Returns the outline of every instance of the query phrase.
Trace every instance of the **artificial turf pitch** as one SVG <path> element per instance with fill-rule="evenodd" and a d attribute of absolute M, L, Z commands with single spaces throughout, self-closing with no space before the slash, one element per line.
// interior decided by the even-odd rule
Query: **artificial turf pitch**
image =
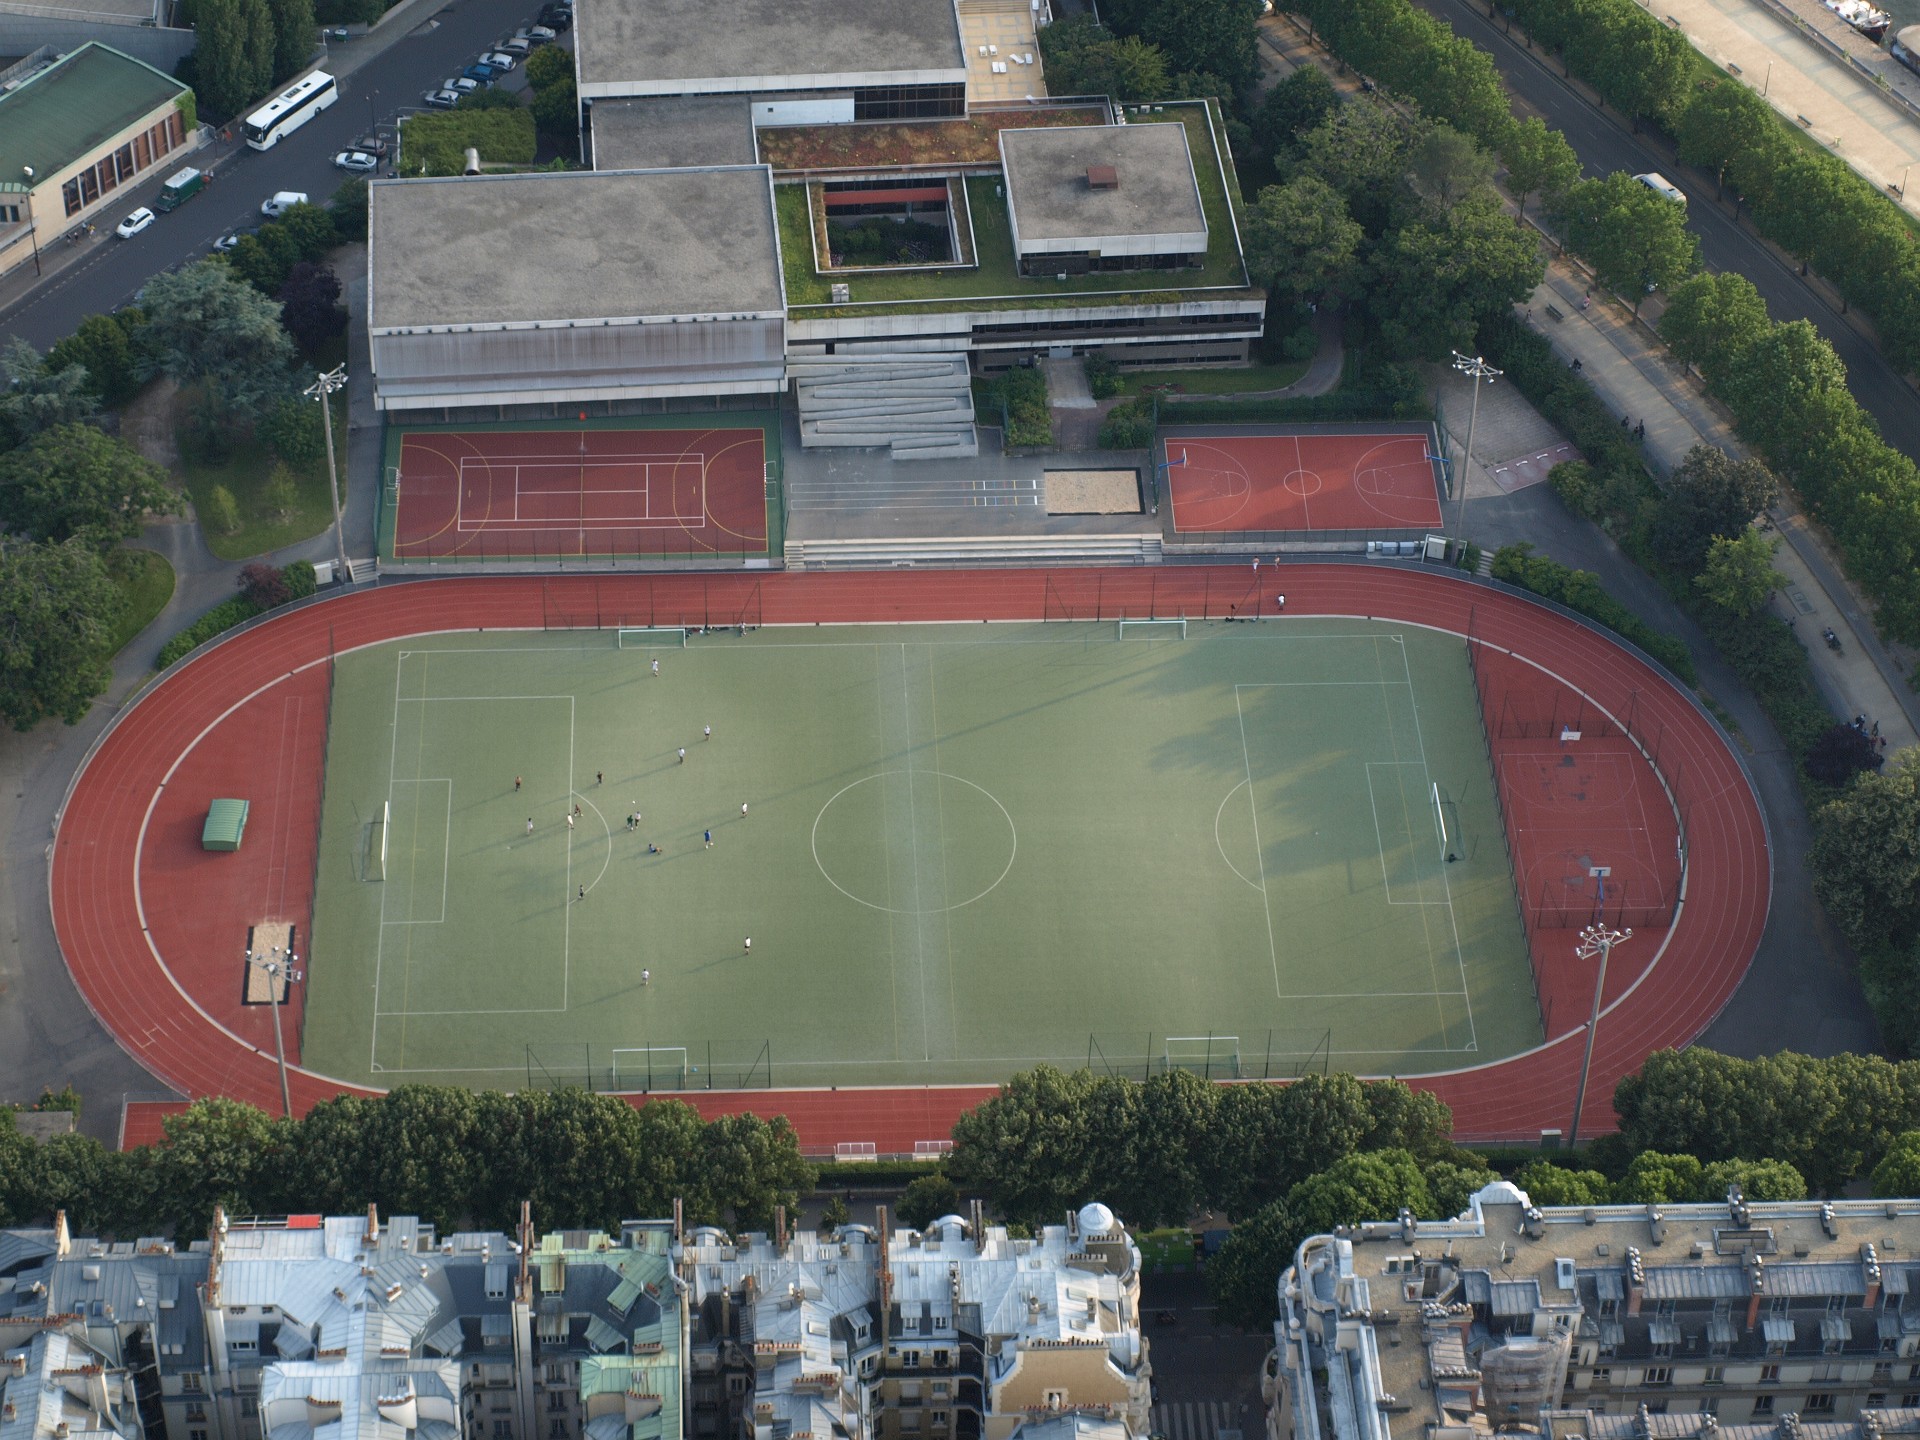
<path fill-rule="evenodd" d="M 308 1069 L 378 1087 L 418 1081 L 498 1087 L 567 1082 L 631 1088 L 992 1081 L 1042 1060 L 1143 1074 L 1174 1062 L 1219 1075 L 1292 1075 L 1309 1066 L 1407 1074 L 1484 1063 L 1538 1043 L 1540 1027 L 1472 685 L 1457 638 L 1395 624 L 1291 619 L 1129 630 L 1106 623 L 768 629 L 691 637 L 685 647 L 619 648 L 614 631 L 423 636 L 342 656 L 336 664 L 303 1054 Z"/>

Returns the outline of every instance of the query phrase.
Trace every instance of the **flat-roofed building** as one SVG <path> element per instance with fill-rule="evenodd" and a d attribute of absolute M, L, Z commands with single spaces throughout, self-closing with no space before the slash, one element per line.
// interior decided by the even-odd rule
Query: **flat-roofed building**
<path fill-rule="evenodd" d="M 966 105 L 967 62 L 955 0 L 895 0 L 880 6 L 865 0 L 737 0 L 722 14 L 698 0 L 600 0 L 581 9 L 575 32 L 579 93 L 583 100 L 669 95 L 745 94 L 755 96 L 754 123 L 817 123 L 963 114 Z"/>
<path fill-rule="evenodd" d="M 639 171 L 548 173 L 377 182 L 370 187 L 369 320 L 376 405 L 390 411 L 539 407 L 671 397 L 776 393 L 784 387 L 786 302 L 769 172 L 764 166 Z"/>
<path fill-rule="evenodd" d="M 1009 221 L 1020 272 L 1025 275 L 1078 274 L 1100 271 L 1201 268 L 1205 263 L 1210 238 L 1184 126 L 1170 123 L 1001 130 L 999 140 L 1006 180 Z"/>
<path fill-rule="evenodd" d="M 1861 1440 L 1920 1433 L 1920 1313 L 1905 1298 L 1920 1286 L 1920 1200 L 1747 1202 L 1734 1187 L 1725 1203 L 1536 1208 L 1525 1193 L 1504 1180 L 1479 1191 L 1463 1217 L 1434 1222 L 1402 1216 L 1306 1239 L 1279 1283 L 1279 1319 L 1265 1379 L 1269 1440 L 1478 1440 L 1505 1431 L 1569 1440 Z"/>
<path fill-rule="evenodd" d="M 185 150 L 197 142 L 192 90 L 178 80 L 107 45 L 89 43 L 38 70 L 0 97 L 0 274 L 33 260 L 36 248 L 48 247 L 73 226 L 133 209 L 141 202 L 123 192 L 131 185 L 157 179 L 179 167 Z"/>
<path fill-rule="evenodd" d="M 591 109 L 591 155 L 596 171 L 741 165 L 760 162 L 746 96 L 700 96 L 601 101 Z"/>

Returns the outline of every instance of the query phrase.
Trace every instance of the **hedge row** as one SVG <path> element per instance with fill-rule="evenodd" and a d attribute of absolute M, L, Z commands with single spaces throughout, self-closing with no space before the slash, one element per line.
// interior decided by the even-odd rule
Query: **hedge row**
<path fill-rule="evenodd" d="M 214 607 L 189 626 L 168 640 L 155 659 L 155 670 L 164 670 L 204 643 L 262 613 L 268 608 L 243 595 L 237 596 Z M 292 562 L 280 571 L 289 599 L 298 599 L 313 595 L 317 589 L 313 564 L 304 560 Z"/>
<path fill-rule="evenodd" d="M 1532 546 L 1524 542 L 1501 547 L 1495 553 L 1492 566 L 1493 577 L 1557 602 L 1609 628 L 1656 659 L 1691 688 L 1698 682 L 1690 651 L 1680 639 L 1657 630 L 1635 615 L 1603 588 L 1595 575 L 1532 553 Z"/>

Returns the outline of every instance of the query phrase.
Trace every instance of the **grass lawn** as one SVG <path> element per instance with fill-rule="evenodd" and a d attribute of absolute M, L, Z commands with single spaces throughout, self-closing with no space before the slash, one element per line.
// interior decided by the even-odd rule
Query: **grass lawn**
<path fill-rule="evenodd" d="M 1138 396 L 1150 389 L 1190 394 L 1236 394 L 1277 390 L 1292 384 L 1306 374 L 1310 361 L 1275 363 L 1242 368 L 1201 367 L 1136 372 L 1123 376 L 1123 395 Z"/>
<path fill-rule="evenodd" d="M 175 585 L 175 572 L 167 560 L 156 552 L 137 548 L 121 548 L 107 556 L 108 571 L 127 602 L 125 612 L 111 639 L 111 653 L 117 653 L 151 623 L 171 598 Z"/>
<path fill-rule="evenodd" d="M 296 481 L 297 504 L 289 517 L 282 518 L 268 512 L 262 495 L 277 460 L 270 449 L 249 439 L 236 440 L 224 463 L 207 462 L 189 428 L 194 394 L 183 389 L 178 397 L 178 438 L 182 477 L 193 501 L 210 549 L 221 559 L 244 559 L 285 547 L 322 532 L 333 520 L 327 493 L 327 467 L 324 455 L 306 464 L 290 466 Z M 233 495 L 239 511 L 240 527 L 230 534 L 215 533 L 209 522 L 209 496 L 214 486 L 224 485 Z M 331 401 L 337 453 L 345 456 L 347 420 L 346 391 Z"/>

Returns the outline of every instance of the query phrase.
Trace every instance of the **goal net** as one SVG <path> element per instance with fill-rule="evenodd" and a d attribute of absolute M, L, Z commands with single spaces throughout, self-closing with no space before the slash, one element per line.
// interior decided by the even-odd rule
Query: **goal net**
<path fill-rule="evenodd" d="M 612 1077 L 615 1090 L 685 1089 L 690 1072 L 686 1048 L 679 1046 L 645 1046 L 613 1049 L 612 1055 Z"/>
<path fill-rule="evenodd" d="M 1202 1036 L 1166 1037 L 1163 1049 L 1163 1071 L 1188 1070 L 1208 1079 L 1236 1079 L 1241 1077 L 1241 1058 L 1239 1036 L 1214 1034 Z"/>
<path fill-rule="evenodd" d="M 1119 619 L 1118 624 L 1118 639 L 1153 639 L 1186 638 L 1186 619 L 1182 617 L 1169 619 Z"/>
<path fill-rule="evenodd" d="M 688 633 L 684 627 L 621 627 L 618 631 L 618 647 L 622 649 L 634 648 L 643 649 L 666 647 L 685 647 Z"/>

